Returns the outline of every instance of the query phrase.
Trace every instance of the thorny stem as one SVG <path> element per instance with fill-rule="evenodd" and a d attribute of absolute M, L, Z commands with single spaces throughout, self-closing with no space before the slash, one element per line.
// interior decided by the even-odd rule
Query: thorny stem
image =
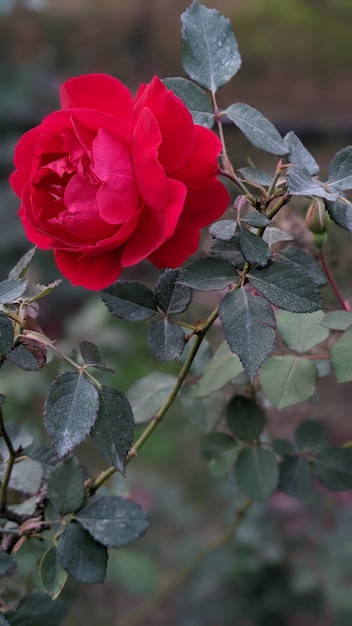
<path fill-rule="evenodd" d="M 218 316 L 219 309 L 217 306 L 204 323 L 197 326 L 197 334 L 193 345 L 180 371 L 175 384 L 168 397 L 138 439 L 131 449 L 126 459 L 126 463 L 130 462 L 132 458 L 136 456 L 149 437 L 163 419 L 165 414 L 173 403 L 188 373 L 192 363 L 206 334 Z M 95 481 L 88 487 L 91 495 L 109 478 L 117 471 L 114 467 L 110 467 L 99 475 Z"/>
<path fill-rule="evenodd" d="M 0 436 L 3 438 L 9 453 L 9 456 L 7 461 L 6 468 L 1 484 L 0 491 L 0 512 L 1 514 L 5 512 L 7 507 L 7 491 L 13 467 L 17 454 L 14 448 L 11 440 L 5 428 L 2 410 L 0 406 Z"/>
<path fill-rule="evenodd" d="M 323 270 L 343 310 L 350 311 L 349 305 L 343 298 L 336 283 L 332 274 L 329 268 L 323 251 L 320 251 L 319 256 L 319 260 Z"/>
<path fill-rule="evenodd" d="M 143 603 L 137 609 L 124 619 L 119 622 L 120 626 L 134 626 L 140 623 L 154 613 L 154 611 L 164 603 L 170 596 L 174 592 L 187 581 L 194 571 L 204 560 L 207 556 L 233 539 L 242 521 L 250 507 L 253 501 L 249 498 L 236 513 L 233 523 L 229 528 L 206 545 L 176 574 L 174 578 L 164 585 L 152 598 L 148 599 Z"/>

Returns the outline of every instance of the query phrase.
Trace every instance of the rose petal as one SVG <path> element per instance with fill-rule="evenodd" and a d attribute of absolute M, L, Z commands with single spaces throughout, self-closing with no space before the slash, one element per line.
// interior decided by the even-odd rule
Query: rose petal
<path fill-rule="evenodd" d="M 70 252 L 59 250 L 55 250 L 55 261 L 61 273 L 70 280 L 72 284 L 82 286 L 92 290 L 98 290 L 103 289 L 116 281 L 121 272 L 120 257 L 120 251 L 116 250 L 97 256 L 91 256 L 88 254 L 82 254 L 78 252 Z"/>
<path fill-rule="evenodd" d="M 179 267 L 187 258 L 197 251 L 199 245 L 200 235 L 199 230 L 188 228 L 179 226 L 172 237 L 164 242 L 165 243 L 148 257 L 153 264 L 160 268 L 170 267 L 173 268 Z"/>
<path fill-rule="evenodd" d="M 138 263 L 145 258 L 161 245 L 165 239 L 165 235 L 167 227 L 166 222 L 166 217 L 164 212 L 156 212 L 148 207 L 144 207 L 139 220 L 138 226 L 127 242 L 122 253 L 121 260 L 121 266 L 127 267 Z"/>
<path fill-rule="evenodd" d="M 206 185 L 203 189 L 195 190 L 187 194 L 184 209 L 180 218 L 180 225 L 200 229 L 208 225 L 222 216 L 229 205 L 230 197 L 228 192 L 222 183 L 215 179 L 212 181 L 208 181 Z"/>
<path fill-rule="evenodd" d="M 83 108 L 102 112 L 117 117 L 125 124 L 129 125 L 131 121 L 133 100 L 130 92 L 125 85 L 115 78 L 111 76 L 103 74 L 88 74 L 72 78 L 63 84 L 61 88 L 60 95 L 62 109 Z"/>
<path fill-rule="evenodd" d="M 154 77 L 150 84 L 138 92 L 135 99 L 134 110 L 134 120 L 133 125 L 137 124 L 138 118 L 144 108 L 149 108 L 157 121 L 162 137 L 162 142 L 159 149 L 159 160 L 168 175 L 178 170 L 184 165 L 191 155 L 194 144 L 194 126 L 191 114 L 181 100 L 175 96 L 172 92 L 164 87 L 159 78 Z"/>
<path fill-rule="evenodd" d="M 89 184 L 87 180 L 75 174 L 71 179 L 66 188 L 64 196 L 64 202 L 67 210 L 62 213 L 59 217 L 60 227 L 70 235 L 76 238 L 76 240 L 93 244 L 99 240 L 113 236 L 115 229 L 109 224 L 101 219 L 98 210 L 96 196 L 97 190 L 97 186 Z M 52 224 L 55 229 L 55 220 L 53 220 Z"/>
<path fill-rule="evenodd" d="M 174 173 L 173 177 L 185 183 L 190 190 L 201 187 L 204 188 L 207 184 L 209 179 L 218 177 L 218 158 L 222 148 L 221 142 L 215 133 L 209 132 L 209 130 L 195 124 L 194 130 L 195 136 L 195 143 L 190 157 L 181 169 Z"/>
<path fill-rule="evenodd" d="M 168 191 L 166 175 L 163 168 L 158 161 L 158 151 L 162 138 L 158 124 L 155 118 L 149 109 L 144 108 L 139 117 L 134 128 L 132 141 L 133 157 L 133 161 L 136 179 L 140 193 L 144 201 L 148 206 L 157 210 L 163 209 L 168 201 Z"/>

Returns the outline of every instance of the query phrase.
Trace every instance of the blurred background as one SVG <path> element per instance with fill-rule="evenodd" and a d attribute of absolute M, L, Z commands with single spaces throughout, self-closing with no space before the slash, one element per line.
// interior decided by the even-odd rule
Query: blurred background
<path fill-rule="evenodd" d="M 18 201 L 8 186 L 14 145 L 22 133 L 41 121 L 43 116 L 58 107 L 59 85 L 69 76 L 92 72 L 113 73 L 135 91 L 141 81 L 149 82 L 152 76 L 184 76 L 180 52 L 180 15 L 190 3 L 186 0 L 0 0 L 0 241 L 3 277 L 28 246 L 17 216 Z M 256 505 L 242 526 L 237 543 L 220 550 L 207 559 L 187 584 L 157 609 L 153 617 L 141 620 L 142 625 L 199 626 L 349 626 L 352 622 L 352 540 L 351 531 L 352 513 L 350 493 L 338 496 L 320 492 L 299 502 L 286 496 L 272 497 L 269 507 Z M 219 94 L 220 107 L 243 101 L 261 110 L 283 133 L 293 129 L 322 165 L 323 173 L 336 150 L 352 142 L 352 0 L 215 0 L 203 2 L 231 18 L 244 62 L 238 74 Z M 156 592 L 164 580 L 180 568 L 194 552 L 229 525 L 236 505 L 242 501 L 232 476 L 218 480 L 209 475 L 199 452 L 200 430 L 188 421 L 178 404 L 172 415 L 147 444 L 137 461 L 129 465 L 127 480 L 115 477 L 107 487 L 117 493 L 129 492 L 151 513 L 152 527 L 144 539 L 124 550 L 110 553 L 108 583 L 92 588 L 71 581 L 63 595 L 71 607 L 64 626 L 75 626 L 80 620 L 93 626 L 129 626 L 122 616 Z M 155 369 L 175 373 L 179 365 L 158 364 L 147 352 L 145 325 L 132 326 L 110 319 L 99 299 L 65 283 L 41 305 L 41 323 L 50 337 L 66 336 L 67 350 L 82 339 L 95 340 L 117 375 L 107 382 L 125 392 L 134 381 Z M 282 411 L 279 418 L 287 431 L 303 417 L 320 417 L 327 425 L 333 442 L 339 444 L 352 438 L 350 414 L 352 387 L 348 382 L 337 389 L 330 377 L 324 379 L 313 404 Z M 4 369 L 1 391 L 12 397 L 8 415 L 30 427 L 36 437 L 41 436 L 41 404 L 57 367 L 53 363 L 40 375 Z M 351 297 L 350 274 L 352 255 L 349 236 L 333 226 L 328 252 L 332 267 L 346 297 Z M 243 167 L 249 155 L 260 166 L 273 168 L 273 162 L 248 144 L 234 128 L 226 132 L 235 167 Z M 32 270 L 40 282 L 58 277 L 48 253 L 38 253 Z M 33 571 L 33 549 L 19 553 L 24 590 L 29 586 Z M 90 444 L 82 445 L 79 456 L 96 473 L 105 466 L 101 459 L 93 459 Z M 158 274 L 147 264 L 129 272 L 128 276 L 152 282 Z M 200 301 L 196 317 L 209 310 L 210 302 Z"/>

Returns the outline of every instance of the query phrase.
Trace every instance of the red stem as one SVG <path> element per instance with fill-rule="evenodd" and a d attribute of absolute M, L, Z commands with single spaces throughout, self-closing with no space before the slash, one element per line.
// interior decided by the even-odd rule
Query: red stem
<path fill-rule="evenodd" d="M 319 254 L 319 260 L 323 270 L 336 296 L 340 304 L 345 311 L 350 311 L 350 307 L 348 303 L 343 298 L 337 286 L 329 268 L 323 252 L 321 251 Z"/>

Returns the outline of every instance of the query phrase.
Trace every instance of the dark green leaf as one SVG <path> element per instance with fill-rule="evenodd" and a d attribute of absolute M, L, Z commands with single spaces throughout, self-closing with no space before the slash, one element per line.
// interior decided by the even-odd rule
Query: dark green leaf
<path fill-rule="evenodd" d="M 224 259 L 218 259 L 210 257 L 205 257 L 196 261 L 181 271 L 180 280 L 181 283 L 195 289 L 202 291 L 222 290 L 232 283 L 238 281 L 238 275 L 233 265 Z"/>
<path fill-rule="evenodd" d="M 14 348 L 11 352 L 9 352 L 7 357 L 10 362 L 24 370 L 29 371 L 37 371 L 43 369 L 43 364 L 42 359 L 35 358 L 37 357 L 25 345 L 21 344 Z"/>
<path fill-rule="evenodd" d="M 41 483 L 43 471 L 40 463 L 32 459 L 25 457 L 24 459 L 15 464 L 12 470 L 9 485 L 9 487 L 15 491 L 30 495 L 38 491 Z"/>
<path fill-rule="evenodd" d="M 221 240 L 217 240 L 212 244 L 211 249 L 211 254 L 215 257 L 220 258 L 226 260 L 232 264 L 235 268 L 241 269 L 244 267 L 245 261 L 242 254 L 240 250 L 238 234 L 233 239 L 226 241 Z"/>
<path fill-rule="evenodd" d="M 158 305 L 161 310 L 170 315 L 181 313 L 187 309 L 192 299 L 192 290 L 188 287 L 179 283 L 180 271 L 179 269 L 166 269 L 160 276 L 156 284 L 155 293 Z"/>
<path fill-rule="evenodd" d="M 126 466 L 126 458 L 132 446 L 134 436 L 135 428 L 132 409 L 127 399 L 124 395 L 112 388 L 103 386 L 99 393 L 99 408 L 98 417 L 94 425 L 92 432 L 92 436 L 99 450 L 106 460 L 119 471 L 124 474 Z"/>
<path fill-rule="evenodd" d="M 16 265 L 12 268 L 8 275 L 8 279 L 19 279 L 23 278 L 28 267 L 33 257 L 37 247 L 33 247 L 27 251 L 20 259 Z"/>
<path fill-rule="evenodd" d="M 209 231 L 212 236 L 216 239 L 221 239 L 219 240 L 227 241 L 231 240 L 234 236 L 236 232 L 237 224 L 234 220 L 229 219 L 227 220 L 221 220 L 213 224 L 209 227 Z"/>
<path fill-rule="evenodd" d="M 11 626 L 9 621 L 5 618 L 4 614 L 0 612 L 0 626 Z"/>
<path fill-rule="evenodd" d="M 277 438 L 272 441 L 272 448 L 275 453 L 280 455 L 283 456 L 291 456 L 295 454 L 293 444 L 292 446 L 291 442 L 284 438 Z"/>
<path fill-rule="evenodd" d="M 256 147 L 264 150 L 270 154 L 280 156 L 285 155 L 289 152 L 281 136 L 273 124 L 268 120 L 256 109 L 244 103 L 237 103 L 228 107 L 224 112 L 230 120 L 236 124 L 244 134 L 249 141 Z"/>
<path fill-rule="evenodd" d="M 193 388 L 193 393 L 199 397 L 203 397 L 223 387 L 234 378 L 243 371 L 243 367 L 236 354 L 230 351 L 229 347 L 226 341 L 223 341 L 219 346 L 212 357 L 208 362 L 204 370 L 204 375 Z"/>
<path fill-rule="evenodd" d="M 63 568 L 72 576 L 76 579 L 86 583 L 93 584 L 101 583 L 105 580 L 108 556 L 107 548 L 96 540 L 79 524 L 71 522 L 66 527 L 64 531 L 60 536 L 57 548 L 57 552 L 59 560 Z"/>
<path fill-rule="evenodd" d="M 279 489 L 285 493 L 293 497 L 302 498 L 306 497 L 310 493 L 312 486 L 312 471 L 310 465 L 305 459 L 297 457 L 286 457 L 280 464 L 279 468 L 280 474 L 279 485 Z"/>
<path fill-rule="evenodd" d="M 284 142 L 288 149 L 289 149 L 289 153 L 287 157 L 289 161 L 294 164 L 300 164 L 305 167 L 311 176 L 316 175 L 319 171 L 319 167 L 315 160 L 308 150 L 304 146 L 301 141 L 293 131 L 289 131 L 284 138 Z"/>
<path fill-rule="evenodd" d="M 76 445 L 80 443 L 90 431 L 96 420 L 99 406 L 99 398 L 97 389 L 84 373 L 65 372 L 56 378 L 50 387 L 44 407 L 45 426 L 57 456 L 61 459 L 68 455 Z"/>
<path fill-rule="evenodd" d="M 352 312 L 348 311 L 333 311 L 324 315 L 323 319 L 321 322 L 322 325 L 332 330 L 338 330 L 343 331 L 348 329 L 352 324 Z"/>
<path fill-rule="evenodd" d="M 261 266 L 267 265 L 272 255 L 272 252 L 264 240 L 247 229 L 241 229 L 239 235 L 239 239 L 241 251 L 244 257 L 248 262 L 257 264 Z"/>
<path fill-rule="evenodd" d="M 275 338 L 275 318 L 270 305 L 266 300 L 258 296 L 253 295 L 243 288 L 225 294 L 220 306 L 220 316 L 226 340 L 232 352 L 237 354 L 249 376 L 252 380 L 258 370 L 273 349 Z"/>
<path fill-rule="evenodd" d="M 10 570 L 16 566 L 16 562 L 14 558 L 9 554 L 4 551 L 5 550 L 0 549 L 0 577 L 1 577 L 7 574 Z"/>
<path fill-rule="evenodd" d="M 203 339 L 203 340 L 199 348 L 190 368 L 190 373 L 200 376 L 204 373 L 205 368 L 212 356 L 212 351 L 209 343 L 207 339 Z M 180 356 L 178 360 L 182 363 L 184 363 L 188 357 L 190 351 L 193 347 L 194 343 L 197 339 L 194 334 L 188 341 L 185 345 L 184 351 Z"/>
<path fill-rule="evenodd" d="M 227 424 L 230 430 L 235 437 L 243 441 L 250 442 L 259 438 L 265 424 L 265 415 L 261 408 L 251 399 L 244 396 L 236 395 L 232 399 L 228 405 L 226 411 L 226 418 Z"/>
<path fill-rule="evenodd" d="M 343 200 L 340 198 L 334 201 L 330 201 L 326 200 L 325 205 L 327 211 L 332 220 L 341 227 L 350 232 L 352 232 L 352 205 L 347 199 Z"/>
<path fill-rule="evenodd" d="M 338 193 L 332 190 L 330 191 L 328 187 L 319 181 L 312 178 L 307 168 L 300 164 L 296 164 L 288 168 L 287 175 L 288 192 L 292 195 L 322 197 L 331 200 L 337 199 Z"/>
<path fill-rule="evenodd" d="M 240 174 L 241 172 L 241 177 L 246 181 L 252 182 L 259 185 L 266 187 L 270 186 L 272 179 L 269 175 L 262 171 L 258 169 L 251 167 L 244 167 L 239 170 Z"/>
<path fill-rule="evenodd" d="M 208 128 L 212 128 L 214 121 L 214 113 L 209 99 L 202 89 L 187 79 L 177 77 L 167 78 L 162 80 L 167 89 L 171 89 L 184 103 L 190 111 L 192 115 L 194 123 Z"/>
<path fill-rule="evenodd" d="M 310 312 L 321 309 L 323 305 L 319 290 L 317 286 L 308 276 L 304 270 L 297 270 L 287 263 L 273 262 L 265 268 L 254 270 L 249 276 L 249 283 L 254 287 L 273 304 L 278 307 L 292 312 L 303 313 Z"/>
<path fill-rule="evenodd" d="M 13 278 L 15 279 L 10 279 L 0 282 L 0 304 L 8 304 L 17 301 L 22 295 L 25 291 L 28 284 L 28 281 L 24 279 L 17 279 Z"/>
<path fill-rule="evenodd" d="M 308 400 L 314 393 L 316 388 L 317 374 L 314 364 L 309 360 L 305 358 L 292 355 L 287 355 L 283 356 L 274 356 L 269 358 L 264 365 L 260 373 L 260 379 L 264 392 L 272 403 L 279 409 L 301 402 Z"/>
<path fill-rule="evenodd" d="M 313 258 L 301 249 L 294 246 L 290 246 L 285 250 L 275 254 L 278 259 L 290 264 L 294 269 L 300 271 L 304 270 L 310 277 L 313 282 L 319 286 L 327 285 L 327 279 L 320 266 Z M 267 229 L 266 232 L 267 232 L 272 229 Z"/>
<path fill-rule="evenodd" d="M 51 503 L 56 511 L 61 515 L 75 512 L 83 503 L 85 494 L 82 474 L 82 470 L 80 469 L 76 458 L 70 457 L 55 467 L 50 476 L 48 483 L 48 494 Z"/>
<path fill-rule="evenodd" d="M 146 514 L 140 506 L 131 500 L 118 496 L 103 496 L 91 502 L 76 515 L 76 518 L 79 522 L 94 538 L 105 546 L 119 548 L 138 539 L 146 532 L 149 526 L 149 522 Z"/>
<path fill-rule="evenodd" d="M 246 495 L 256 501 L 264 501 L 270 497 L 278 485 L 279 473 L 277 462 L 274 457 L 270 452 L 259 447 L 248 447 L 241 451 L 237 459 L 235 468 L 237 481 L 239 486 Z"/>
<path fill-rule="evenodd" d="M 5 612 L 5 616 L 11 626 L 59 626 L 66 615 L 66 607 L 58 600 L 54 601 L 45 593 L 34 591 L 22 599 L 19 603 L 16 609 Z"/>
<path fill-rule="evenodd" d="M 335 189 L 343 191 L 344 190 L 352 189 L 352 146 L 348 146 L 338 152 L 330 163 L 329 170 L 328 180 Z"/>
<path fill-rule="evenodd" d="M 62 567 L 59 561 L 56 546 L 52 546 L 46 551 L 41 559 L 39 566 L 39 570 L 41 581 L 46 592 L 55 600 L 60 594 L 67 580 L 67 572 Z"/>
<path fill-rule="evenodd" d="M 352 380 L 352 328 L 348 328 L 333 345 L 331 348 L 331 358 L 333 369 L 339 383 L 347 382 Z"/>
<path fill-rule="evenodd" d="M 80 344 L 80 349 L 83 360 L 85 364 L 90 365 L 108 372 L 114 373 L 112 369 L 108 368 L 102 361 L 101 356 L 99 350 L 95 344 L 91 342 L 87 341 L 82 341 Z"/>
<path fill-rule="evenodd" d="M 263 238 L 270 247 L 279 242 L 290 241 L 294 238 L 290 234 L 283 230 L 275 227 L 270 226 L 264 231 Z"/>
<path fill-rule="evenodd" d="M 136 423 L 140 423 L 147 422 L 152 419 L 160 407 L 170 394 L 176 382 L 176 377 L 161 372 L 155 371 L 153 373 L 135 382 L 128 391 L 127 395 L 128 399 L 131 404 Z"/>
<path fill-rule="evenodd" d="M 215 476 L 218 477 L 225 475 L 234 464 L 240 449 L 238 445 L 234 439 L 225 433 L 212 433 L 203 439 L 202 443 L 201 452 L 202 456 L 205 460 L 207 462 L 210 473 Z"/>
<path fill-rule="evenodd" d="M 166 318 L 154 321 L 150 324 L 148 330 L 148 346 L 154 356 L 164 361 L 168 361 L 176 359 L 182 354 L 185 343 L 185 334 L 180 326 Z"/>
<path fill-rule="evenodd" d="M 13 324 L 10 318 L 6 315 L 0 312 L 0 354 L 4 355 L 11 351 L 13 345 L 14 333 Z"/>
<path fill-rule="evenodd" d="M 310 419 L 302 421 L 298 426 L 295 432 L 295 438 L 297 446 L 304 452 L 308 451 L 310 452 L 319 450 L 319 449 L 327 447 L 328 443 L 328 438 L 326 426 L 320 421 Z"/>
<path fill-rule="evenodd" d="M 213 92 L 231 80 L 241 66 L 241 58 L 236 39 L 232 30 L 230 21 L 214 9 L 209 9 L 195 1 L 181 16 L 182 26 L 182 58 L 185 71 L 194 81 Z"/>
<path fill-rule="evenodd" d="M 46 285 L 39 284 L 29 283 L 22 297 L 26 302 L 34 302 L 51 293 L 55 288 L 61 284 L 61 279 L 58 279 Z"/>
<path fill-rule="evenodd" d="M 329 335 L 329 331 L 320 324 L 324 315 L 323 311 L 316 311 L 312 313 L 302 314 L 296 313 L 292 313 L 288 311 L 278 311 L 276 318 L 277 327 L 282 339 L 287 347 L 300 353 L 308 351 L 314 346 L 327 339 Z"/>
<path fill-rule="evenodd" d="M 185 390 L 180 397 L 184 413 L 191 423 L 200 429 L 203 433 L 210 433 L 213 429 L 221 417 L 225 402 L 225 400 L 222 393 L 218 391 L 211 393 L 204 397 L 198 397 L 193 395 L 193 387 Z"/>
<path fill-rule="evenodd" d="M 127 321 L 137 322 L 148 318 L 154 315 L 157 310 L 156 300 L 152 291 L 143 284 L 137 281 L 120 281 L 102 291 L 102 300 L 113 315 Z"/>
<path fill-rule="evenodd" d="M 265 227 L 270 224 L 270 220 L 264 215 L 260 213 L 257 211 L 253 211 L 240 218 L 241 222 L 252 226 L 256 228 L 261 228 Z M 261 239 L 258 236 L 257 239 Z"/>
<path fill-rule="evenodd" d="M 336 491 L 352 489 L 352 448 L 327 447 L 316 455 L 313 460 L 318 477 L 322 484 L 329 489 Z"/>

